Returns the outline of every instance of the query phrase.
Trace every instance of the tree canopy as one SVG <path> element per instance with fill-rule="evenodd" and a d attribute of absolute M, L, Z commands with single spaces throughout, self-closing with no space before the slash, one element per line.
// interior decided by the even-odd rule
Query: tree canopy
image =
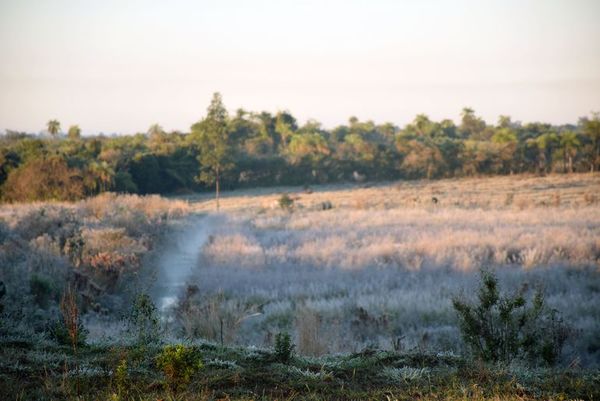
<path fill-rule="evenodd" d="M 539 122 L 525 123 L 513 121 L 510 116 L 501 115 L 496 125 L 489 125 L 470 108 L 463 108 L 458 126 L 450 119 L 436 121 L 421 113 L 403 127 L 351 117 L 346 124 L 327 129 L 314 119 L 300 124 L 290 111 L 255 112 L 239 109 L 230 116 L 219 93 L 215 93 L 204 117 L 191 126 L 190 132 L 167 131 L 156 123 L 140 134 L 113 136 L 84 136 L 78 125 L 70 125 L 66 137 L 59 137 L 61 123 L 55 119 L 48 121 L 46 129 L 53 137 L 13 131 L 0 135 L 0 195 L 4 201 L 23 201 L 50 199 L 75 199 L 105 191 L 164 194 L 215 189 L 217 198 L 221 189 L 273 185 L 303 185 L 354 180 L 358 177 L 369 180 L 415 179 L 522 173 L 566 173 L 600 170 L 600 113 L 581 118 L 577 125 L 553 125 Z"/>

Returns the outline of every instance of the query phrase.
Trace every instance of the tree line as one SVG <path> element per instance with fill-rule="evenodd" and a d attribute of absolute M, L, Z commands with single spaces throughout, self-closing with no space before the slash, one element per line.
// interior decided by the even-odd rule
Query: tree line
<path fill-rule="evenodd" d="M 513 121 L 509 116 L 501 116 L 496 124 L 489 125 L 470 108 L 463 108 L 459 124 L 448 119 L 436 122 L 424 114 L 417 115 L 413 121 L 401 128 L 391 123 L 378 124 L 351 117 L 347 123 L 327 130 L 317 121 L 310 120 L 301 125 L 289 111 L 257 113 L 239 109 L 233 114 L 228 113 L 219 94 L 215 93 L 204 118 L 192 125 L 189 132 L 168 132 L 156 123 L 143 134 L 82 136 L 79 126 L 70 126 L 65 134 L 58 120 L 49 120 L 46 134 L 32 134 L 7 130 L 0 138 L 0 195 L 3 201 L 73 200 L 107 191 L 147 194 L 171 194 L 213 189 L 249 187 L 277 185 L 303 185 L 360 180 L 414 179 L 526 173 L 544 174 L 554 172 L 566 173 L 596 171 L 600 168 L 600 112 L 579 119 L 578 125 L 555 125 L 537 122 L 525 124 Z"/>

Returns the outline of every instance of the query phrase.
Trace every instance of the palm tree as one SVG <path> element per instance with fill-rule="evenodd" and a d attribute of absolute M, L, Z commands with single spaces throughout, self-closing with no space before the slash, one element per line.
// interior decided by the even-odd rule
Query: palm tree
<path fill-rule="evenodd" d="M 47 129 L 50 134 L 54 137 L 58 136 L 57 135 L 60 131 L 60 123 L 58 120 L 54 119 L 51 120 L 47 122 Z"/>
<path fill-rule="evenodd" d="M 99 162 L 95 161 L 90 164 L 89 169 L 91 173 L 94 180 L 94 185 L 96 190 L 100 192 L 104 192 L 112 187 L 115 173 L 113 168 L 105 161 Z"/>
<path fill-rule="evenodd" d="M 559 140 L 558 136 L 553 132 L 547 132 L 537 137 L 530 139 L 527 142 L 532 145 L 538 149 L 538 167 L 539 173 L 547 174 L 548 167 L 552 167 L 552 152 L 555 148 Z"/>

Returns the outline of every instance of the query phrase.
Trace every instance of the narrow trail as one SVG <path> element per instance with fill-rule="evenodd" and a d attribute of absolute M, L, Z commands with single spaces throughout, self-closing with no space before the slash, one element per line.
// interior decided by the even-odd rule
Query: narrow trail
<path fill-rule="evenodd" d="M 174 305 L 186 284 L 188 279 L 198 267 L 199 258 L 201 254 L 203 246 L 207 242 L 219 216 L 211 215 L 207 216 L 193 216 L 186 223 L 184 229 L 177 233 L 174 241 L 174 245 L 163 252 L 158 261 L 158 280 L 155 293 L 158 308 L 163 316 L 167 314 L 170 308 Z"/>

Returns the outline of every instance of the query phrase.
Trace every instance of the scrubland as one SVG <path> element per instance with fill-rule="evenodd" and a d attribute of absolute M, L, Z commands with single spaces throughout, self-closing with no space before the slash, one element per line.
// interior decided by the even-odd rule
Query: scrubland
<path fill-rule="evenodd" d="M 215 227 L 211 241 L 205 245 L 195 275 L 190 281 L 199 287 L 198 298 L 207 297 L 203 302 L 214 302 L 207 294 L 213 293 L 230 303 L 231 313 L 243 314 L 249 306 L 260 307 L 264 313 L 236 328 L 236 342 L 268 345 L 276 331 L 289 330 L 296 333 L 300 351 L 309 354 L 357 351 L 369 346 L 387 349 L 409 349 L 422 348 L 460 353 L 462 349 L 451 301 L 452 294 L 472 291 L 477 284 L 479 268 L 495 269 L 505 289 L 516 292 L 524 282 L 532 288 L 544 287 L 548 304 L 564 313 L 578 334 L 564 356 L 588 364 L 599 364 L 600 286 L 598 263 L 600 252 L 600 210 L 597 202 L 600 186 L 597 176 L 581 176 L 523 177 L 405 182 L 363 188 L 333 187 L 314 190 L 284 188 L 295 200 L 293 210 L 267 207 L 275 203 L 279 194 L 232 195 L 221 202 L 228 222 Z M 203 200 L 191 206 L 201 210 L 210 207 L 211 201 Z M 333 207 L 323 211 L 324 202 L 330 202 Z"/>
<path fill-rule="evenodd" d="M 589 174 L 540 177 L 526 176 L 294 188 L 279 188 L 225 193 L 219 213 L 208 194 L 174 199 L 106 194 L 76 203 L 46 203 L 0 206 L 0 280 L 3 284 L 0 365 L 0 383 L 14 399 L 409 399 L 597 399 L 600 386 L 600 176 Z M 463 343 L 452 298 L 476 300 L 481 268 L 495 272 L 502 290 L 510 294 L 544 291 L 546 305 L 560 312 L 569 335 L 555 367 L 520 360 L 495 364 L 478 362 Z M 64 302 L 67 289 L 77 294 L 79 341 L 72 342 L 71 332 L 59 329 L 65 323 Z M 164 344 L 186 343 L 183 375 L 166 361 Z M 282 333 L 289 333 L 294 349 L 289 360 L 280 359 L 275 342 Z M 282 209 L 278 201 L 285 192 L 294 202 Z"/>

